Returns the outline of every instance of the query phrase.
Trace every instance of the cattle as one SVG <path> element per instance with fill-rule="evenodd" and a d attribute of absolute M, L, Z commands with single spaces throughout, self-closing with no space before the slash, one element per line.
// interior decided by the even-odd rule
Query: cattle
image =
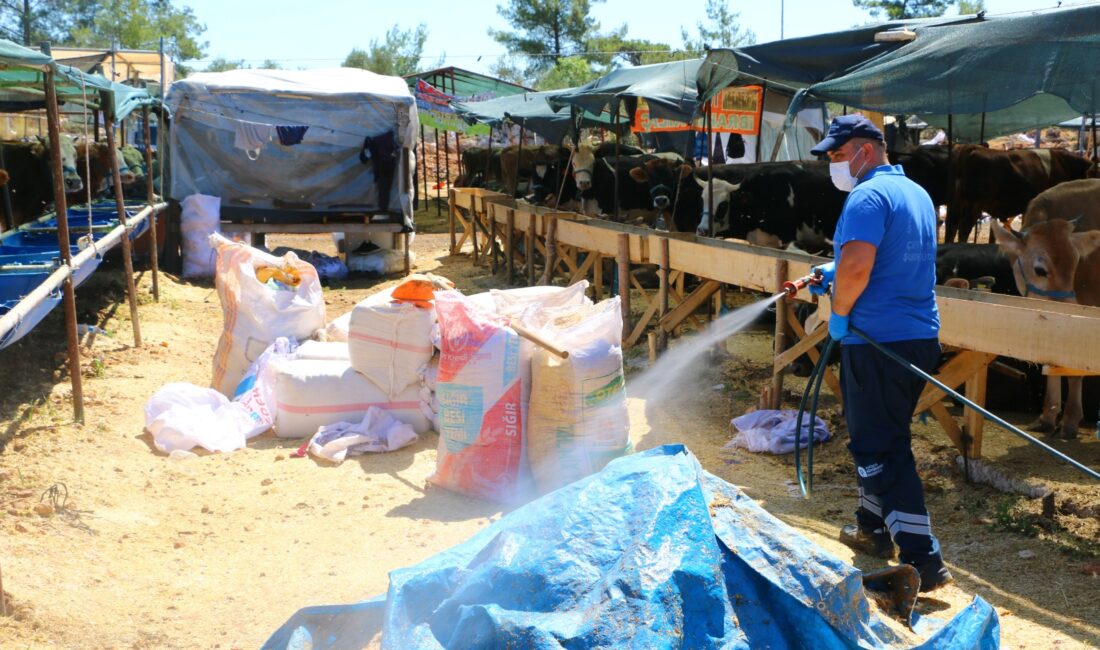
<path fill-rule="evenodd" d="M 672 218 L 667 220 L 670 230 L 678 232 L 691 232 L 698 222 L 703 206 L 702 192 L 693 179 L 693 166 L 684 163 L 677 157 L 658 157 L 654 156 L 639 166 L 632 168 L 629 173 L 631 178 L 638 183 L 645 184 L 651 199 L 653 208 L 664 215 L 671 212 Z"/>
<path fill-rule="evenodd" d="M 615 143 L 606 142 L 602 143 L 592 140 L 586 140 L 579 143 L 573 154 L 572 163 L 573 174 L 577 189 L 582 192 L 591 188 L 593 184 L 595 164 L 597 160 L 614 157 L 616 153 Z M 619 155 L 624 157 L 642 155 L 644 151 L 636 147 L 620 144 L 618 148 Z"/>
<path fill-rule="evenodd" d="M 1009 259 L 996 244 L 977 244 L 962 242 L 940 244 L 937 248 L 936 266 L 937 284 L 962 288 L 971 288 L 977 285 L 988 285 L 992 292 L 1008 295 L 1019 295 Z"/>
<path fill-rule="evenodd" d="M 1029 202 L 1043 191 L 1066 181 L 1086 178 L 1091 168 L 1090 161 L 1065 150 L 1055 149 L 1013 150 L 993 150 L 977 145 L 958 145 L 952 157 L 954 180 L 949 199 L 945 230 L 945 242 L 965 241 L 977 223 L 980 214 L 984 211 L 996 219 L 1005 221 L 1025 212 Z"/>
<path fill-rule="evenodd" d="M 591 180 L 587 188 L 581 188 L 579 174 L 577 180 L 582 212 L 589 216 L 607 216 L 615 214 L 615 194 L 616 176 L 618 180 L 619 211 L 620 216 L 628 212 L 637 210 L 651 213 L 654 220 L 657 212 L 653 209 L 653 201 L 646 186 L 636 181 L 631 175 L 632 171 L 652 160 L 660 160 L 659 156 L 648 154 L 621 156 L 620 164 L 616 166 L 613 158 L 597 158 L 591 171 Z M 640 215 L 636 214 L 631 220 L 637 220 Z"/>
<path fill-rule="evenodd" d="M 20 225 L 40 215 L 48 205 L 54 201 L 51 166 L 48 143 L 40 138 L 32 142 L 6 143 L 2 144 L 6 171 L 10 178 L 8 185 L 11 198 L 13 224 Z M 78 191 L 83 188 L 83 182 L 76 169 L 76 152 L 73 141 L 69 136 L 61 135 L 61 153 L 64 184 L 67 192 Z"/>
<path fill-rule="evenodd" d="M 6 185 L 10 179 L 10 177 L 6 170 L 0 168 L 0 188 Z"/>
<path fill-rule="evenodd" d="M 1012 266 L 1017 287 L 1024 296 L 1095 306 L 1100 305 L 1100 178 L 1068 182 L 1049 189 L 1038 195 L 1028 206 L 1024 218 L 1024 229 L 1017 233 L 993 222 L 992 231 L 997 243 L 1009 259 Z M 1061 435 L 1067 438 L 1075 438 L 1083 415 L 1082 377 L 1069 377 L 1067 398 L 1062 416 Z M 1059 377 L 1048 377 L 1043 410 L 1033 429 L 1048 432 L 1056 430 L 1056 420 L 1061 404 L 1061 382 Z"/>
<path fill-rule="evenodd" d="M 489 187 L 490 185 L 499 186 L 501 177 L 500 148 L 493 149 L 478 147 L 469 147 L 462 152 L 463 172 L 455 181 L 454 187 Z"/>
<path fill-rule="evenodd" d="M 781 248 L 793 244 L 807 252 L 820 253 L 831 252 L 831 240 L 847 194 L 836 189 L 829 176 L 827 162 L 797 162 L 769 163 L 756 167 L 738 185 L 715 177 L 712 181 L 697 181 L 703 190 L 704 213 L 699 228 L 701 233 L 709 229 L 709 219 L 713 213 L 716 235 L 743 239 L 755 244 Z M 714 200 L 717 210 L 710 210 L 708 182 L 714 182 Z"/>
<path fill-rule="evenodd" d="M 104 142 L 93 142 L 81 141 L 76 144 L 76 169 L 82 181 L 82 189 L 78 191 L 66 191 L 66 202 L 71 205 L 88 202 L 89 196 L 92 200 L 106 193 L 111 193 L 113 188 L 113 179 L 111 171 L 111 158 L 109 146 Z M 116 149 L 115 156 L 124 188 L 135 183 L 136 177 L 126 163 L 120 150 Z"/>
<path fill-rule="evenodd" d="M 948 147 L 941 145 L 924 145 L 905 151 L 889 151 L 889 161 L 893 164 L 902 166 L 905 175 L 923 188 L 929 195 L 934 206 L 947 205 L 949 198 L 950 160 Z"/>
<path fill-rule="evenodd" d="M 527 146 L 511 145 L 503 149 L 500 154 L 501 176 L 503 191 L 510 193 L 515 192 L 521 179 L 529 180 L 529 188 L 536 183 L 546 184 L 546 180 L 551 167 L 556 166 L 568 158 L 569 152 L 562 147 L 555 145 Z"/>

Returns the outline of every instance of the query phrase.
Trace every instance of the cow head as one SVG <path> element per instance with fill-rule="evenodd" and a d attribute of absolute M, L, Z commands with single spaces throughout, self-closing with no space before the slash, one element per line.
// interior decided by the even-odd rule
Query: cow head
<path fill-rule="evenodd" d="M 991 224 L 995 239 L 1011 262 L 1018 289 L 1023 297 L 1033 294 L 1037 297 L 1066 302 L 1076 302 L 1074 282 L 1079 262 L 1100 247 L 1100 231 L 1074 232 L 1078 220 L 1070 221 L 1055 219 L 1037 224 L 1021 232 L 1017 232 L 1004 228 L 994 219 Z"/>
<path fill-rule="evenodd" d="M 646 161 L 642 166 L 632 168 L 629 173 L 631 178 L 638 183 L 647 185 L 655 208 L 662 211 L 669 209 L 675 199 L 681 181 L 691 176 L 693 172 L 692 166 L 665 159 L 657 158 Z"/>
<path fill-rule="evenodd" d="M 713 179 L 705 181 L 697 177 L 696 181 L 702 189 L 703 203 L 703 210 L 701 219 L 697 228 L 697 234 L 701 236 L 709 236 L 711 225 L 711 220 L 714 219 L 714 233 L 727 232 L 731 228 L 730 213 L 730 205 L 733 195 L 739 188 L 740 184 L 735 184 L 719 179 Z M 713 194 L 714 206 L 711 205 L 711 184 L 713 184 Z"/>
<path fill-rule="evenodd" d="M 579 143 L 576 150 L 573 155 L 573 171 L 577 188 L 582 191 L 589 190 L 592 186 L 592 177 L 595 164 L 595 153 L 598 146 L 598 142 L 592 139 L 588 139 Z"/>
<path fill-rule="evenodd" d="M 77 152 L 74 140 L 71 136 L 60 134 L 60 147 L 62 167 L 62 175 L 66 193 L 76 192 L 84 189 L 84 183 L 77 169 Z M 49 141 L 39 137 L 37 142 L 30 148 L 33 154 L 48 163 Z"/>
<path fill-rule="evenodd" d="M 8 183 L 11 178 L 6 170 L 0 169 L 0 187 L 2 187 Z"/>

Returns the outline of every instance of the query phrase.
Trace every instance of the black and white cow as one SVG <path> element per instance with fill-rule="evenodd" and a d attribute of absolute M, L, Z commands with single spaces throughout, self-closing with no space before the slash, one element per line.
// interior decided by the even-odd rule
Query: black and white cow
<path fill-rule="evenodd" d="M 743 239 L 753 244 L 781 248 L 794 244 L 800 249 L 813 253 L 831 252 L 831 240 L 847 194 L 836 189 L 829 176 L 828 163 L 813 161 L 764 163 L 752 170 L 738 183 L 722 180 L 716 172 L 712 181 L 697 180 L 702 189 L 704 212 L 697 231 L 706 235 L 710 227 L 710 218 L 715 218 L 715 236 Z M 706 185 L 713 182 L 715 209 L 710 204 L 710 190 Z"/>
<path fill-rule="evenodd" d="M 693 180 L 693 167 L 685 163 L 677 156 L 652 156 L 641 165 L 630 170 L 630 176 L 634 181 L 645 185 L 652 201 L 652 207 L 663 214 L 671 214 L 673 218 L 667 219 L 670 230 L 678 232 L 691 232 L 698 222 L 703 205 L 700 187 Z"/>

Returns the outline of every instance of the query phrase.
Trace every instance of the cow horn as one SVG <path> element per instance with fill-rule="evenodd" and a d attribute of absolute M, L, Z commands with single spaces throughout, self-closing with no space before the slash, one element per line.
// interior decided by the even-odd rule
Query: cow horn
<path fill-rule="evenodd" d="M 708 183 L 698 176 L 695 176 L 695 180 L 696 182 L 701 188 L 706 189 Z"/>
<path fill-rule="evenodd" d="M 1076 231 L 1081 222 L 1085 215 L 1079 215 L 1072 219 L 1067 220 L 1071 227 L 1071 231 Z"/>

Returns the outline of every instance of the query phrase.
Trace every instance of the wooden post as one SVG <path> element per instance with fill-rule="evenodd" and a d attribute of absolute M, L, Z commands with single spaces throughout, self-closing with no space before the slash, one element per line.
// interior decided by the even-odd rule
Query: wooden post
<path fill-rule="evenodd" d="M 534 263 L 536 240 L 536 215 L 533 213 L 528 213 L 528 226 L 525 239 L 526 243 L 525 248 L 526 276 L 527 286 L 533 286 L 535 283 L 535 274 Z"/>
<path fill-rule="evenodd" d="M 471 222 L 471 236 L 473 248 L 473 263 L 476 267 L 479 262 L 478 226 L 479 217 L 477 207 L 479 199 L 475 196 L 471 202 L 469 215 Z"/>
<path fill-rule="evenodd" d="M 714 201 L 714 174 L 713 145 L 712 140 L 713 136 L 713 132 L 711 104 L 712 100 L 708 100 L 705 108 L 706 112 L 705 116 L 708 166 L 707 183 L 708 181 L 708 200 L 710 213 L 708 223 L 708 236 L 715 237 L 715 219 L 717 211 Z"/>
<path fill-rule="evenodd" d="M 16 227 L 14 213 L 11 198 L 11 189 L 7 183 L 0 190 L 0 198 L 2 198 L 4 211 L 5 225 L 6 229 L 13 229 Z M 4 147 L 0 143 L 0 169 L 7 169 L 7 165 L 4 156 Z"/>
<path fill-rule="evenodd" d="M 490 261 L 491 273 L 495 276 L 498 270 L 498 258 L 499 248 L 497 238 L 497 223 L 494 215 L 494 217 L 490 219 L 490 235 L 491 239 L 490 244 L 491 250 Z"/>
<path fill-rule="evenodd" d="M 647 333 L 647 341 L 648 355 L 650 364 L 656 363 L 658 356 L 658 336 L 656 332 L 652 331 Z"/>
<path fill-rule="evenodd" d="M 435 162 L 436 164 L 436 186 L 437 212 L 437 216 L 441 216 L 441 190 L 439 180 L 440 157 L 439 146 L 439 134 L 438 129 L 433 129 L 436 148 Z"/>
<path fill-rule="evenodd" d="M 545 242 L 546 246 L 546 255 L 544 272 L 539 284 L 544 285 L 551 285 L 555 272 L 555 267 L 557 263 L 557 226 L 558 220 L 556 215 L 548 214 L 544 216 L 544 221 L 547 225 L 547 230 Z"/>
<path fill-rule="evenodd" d="M 964 414 L 965 431 L 967 435 L 967 442 L 965 452 L 968 457 L 977 458 L 981 457 L 982 438 L 984 423 L 983 416 L 969 407 L 965 407 Z M 966 396 L 976 404 L 984 406 L 987 390 L 988 366 L 982 366 L 980 370 L 966 381 Z"/>
<path fill-rule="evenodd" d="M 403 232 L 404 246 L 404 267 L 405 277 L 411 274 L 411 262 L 410 239 L 410 232 Z"/>
<path fill-rule="evenodd" d="M 595 256 L 593 267 L 593 277 L 592 288 L 594 296 L 594 301 L 598 302 L 602 300 L 603 292 L 603 282 L 604 260 L 599 252 L 593 251 L 587 254 Z"/>
<path fill-rule="evenodd" d="M 617 257 L 618 279 L 618 290 L 621 302 L 624 329 L 623 340 L 627 339 L 632 329 L 630 322 L 630 249 L 629 234 L 621 233 L 617 236 L 618 250 Z"/>
<path fill-rule="evenodd" d="M 47 67 L 44 73 L 45 99 L 47 115 L 47 122 L 50 145 L 50 161 L 58 228 L 57 232 L 60 256 L 63 264 L 71 266 L 71 248 L 67 218 L 67 213 L 60 144 L 60 130 L 58 108 L 53 68 Z M 67 347 L 74 413 L 74 420 L 84 423 L 84 404 L 83 399 L 79 344 L 77 330 L 74 286 L 70 275 L 63 282 L 63 303 L 66 326 Z"/>
<path fill-rule="evenodd" d="M 456 249 L 457 243 L 455 209 L 456 211 L 455 198 L 455 193 L 453 189 L 448 192 L 448 226 L 450 237 L 450 246 L 449 251 L 452 256 L 458 253 Z"/>
<path fill-rule="evenodd" d="M 658 318 L 662 319 L 667 315 L 669 304 L 669 276 L 670 272 L 669 255 L 669 239 L 661 237 L 658 252 L 658 275 L 659 279 L 658 298 L 659 302 L 658 311 Z M 658 328 L 658 346 L 659 350 L 667 349 L 668 339 L 668 332 L 662 328 Z"/>
<path fill-rule="evenodd" d="M 615 112 L 613 118 L 615 138 L 615 168 L 613 176 L 614 180 L 614 206 L 615 222 L 621 222 L 622 220 L 620 213 L 620 188 L 619 175 L 621 168 L 621 155 L 620 148 L 621 138 L 619 126 L 619 105 L 617 101 L 613 103 Z"/>
<path fill-rule="evenodd" d="M 505 251 L 506 259 L 506 279 L 509 284 L 514 283 L 515 269 L 515 209 L 509 208 L 507 214 Z"/>
<path fill-rule="evenodd" d="M 775 305 L 776 309 L 774 350 L 776 357 L 785 350 L 787 345 L 787 320 L 785 316 L 787 312 L 787 299 L 785 295 Z M 773 372 L 771 387 L 771 403 L 768 408 L 776 409 L 780 408 L 782 402 L 784 369 L 778 369 Z M 788 261 L 780 259 L 776 263 L 776 292 L 783 292 L 783 283 L 787 280 L 788 270 Z"/>
<path fill-rule="evenodd" d="M 117 213 L 121 225 L 127 226 L 127 232 L 121 239 L 121 244 L 124 269 L 126 276 L 126 287 L 133 332 L 135 347 L 142 347 L 142 342 L 136 298 L 136 288 L 134 278 L 132 259 L 132 246 L 125 207 L 125 202 L 120 174 L 115 132 L 112 119 L 107 123 L 106 136 L 109 163 L 111 170 Z"/>
<path fill-rule="evenodd" d="M 449 174 L 450 170 L 449 163 L 449 131 L 444 130 L 443 135 L 444 157 L 444 165 L 446 184 L 449 190 L 450 186 L 450 179 Z M 476 263 L 476 258 L 477 250 L 475 244 L 475 265 Z"/>
<path fill-rule="evenodd" d="M 420 164 L 422 171 L 420 178 L 420 182 L 417 183 L 418 189 L 423 186 L 423 202 L 424 210 L 427 210 L 429 206 L 428 187 L 427 175 L 428 167 L 426 152 L 426 142 L 425 127 L 421 123 L 420 128 L 421 149 L 420 154 Z M 455 244 L 453 230 L 452 232 L 452 254 Z"/>
<path fill-rule="evenodd" d="M 151 206 L 155 201 L 155 195 L 153 182 L 151 138 L 150 113 L 148 106 L 142 108 L 143 122 L 144 157 L 146 166 L 147 203 Z M 150 259 L 152 279 L 152 291 L 155 301 L 159 301 L 159 259 L 157 222 L 158 214 L 154 213 L 148 217 L 150 225 L 149 232 L 151 243 Z M 160 170 L 163 174 L 163 163 Z"/>

